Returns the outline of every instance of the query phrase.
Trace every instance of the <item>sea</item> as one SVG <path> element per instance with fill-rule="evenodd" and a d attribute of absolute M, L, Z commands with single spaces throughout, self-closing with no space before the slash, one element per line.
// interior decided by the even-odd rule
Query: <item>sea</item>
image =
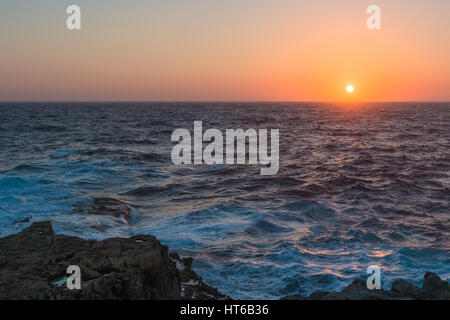
<path fill-rule="evenodd" d="M 209 284 L 235 299 L 277 299 L 290 294 L 308 295 L 312 292 L 340 290 L 357 278 L 368 279 L 367 268 L 373 265 L 381 266 L 381 286 L 387 290 L 395 279 L 405 279 L 421 285 L 425 272 L 431 271 L 448 280 L 450 273 L 450 103 L 415 102 L 401 103 L 347 103 L 153 102 L 15 103 L 0 103 L 0 237 L 16 233 L 37 221 L 52 220 L 55 232 L 90 239 L 101 239 L 146 234 L 154 235 L 173 252 L 194 258 L 193 269 Z M 203 129 L 279 129 L 279 173 L 272 176 L 261 176 L 259 165 L 230 165 L 211 168 L 205 165 L 176 165 L 172 163 L 171 152 L 176 143 L 171 141 L 171 134 L 177 127 L 193 131 L 194 121 L 203 121 Z M 92 209 L 98 201 L 105 203 L 116 202 L 129 213 L 128 217 Z"/>

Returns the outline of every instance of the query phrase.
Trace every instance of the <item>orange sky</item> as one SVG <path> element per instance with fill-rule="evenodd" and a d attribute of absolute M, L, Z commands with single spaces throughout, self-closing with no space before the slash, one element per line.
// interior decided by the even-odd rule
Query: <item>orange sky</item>
<path fill-rule="evenodd" d="M 24 100 L 31 101 L 69 100 L 146 101 L 150 100 L 307 101 L 335 101 L 450 100 L 450 0 L 423 1 L 419 0 L 373 1 L 382 9 L 382 30 L 372 32 L 366 28 L 366 7 L 372 3 L 359 0 L 325 1 L 226 0 L 150 1 L 139 0 L 123 1 L 76 1 L 82 10 L 82 31 L 70 31 L 65 28 L 66 8 L 72 1 L 44 0 L 36 3 L 24 0 L 5 0 L 0 3 L 0 101 Z M 344 90 L 349 83 L 355 86 L 355 92 L 350 95 Z"/>

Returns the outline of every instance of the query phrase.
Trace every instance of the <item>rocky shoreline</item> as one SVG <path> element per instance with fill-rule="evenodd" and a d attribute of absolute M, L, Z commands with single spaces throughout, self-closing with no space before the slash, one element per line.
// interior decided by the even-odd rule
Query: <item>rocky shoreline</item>
<path fill-rule="evenodd" d="M 424 283 L 421 288 L 404 280 L 398 280 L 394 281 L 389 291 L 381 289 L 379 290 L 369 290 L 365 282 L 360 279 L 356 279 L 348 286 L 340 292 L 322 292 L 318 291 L 313 293 L 307 297 L 299 295 L 292 295 L 284 297 L 282 300 L 450 300 L 450 290 L 449 283 L 443 280 L 437 275 L 431 272 L 427 272 L 424 277 Z"/>
<path fill-rule="evenodd" d="M 0 299 L 78 299 L 101 300 L 121 299 L 130 300 L 138 299 L 197 300 L 226 300 L 230 298 L 207 284 L 191 268 L 193 258 L 181 258 L 177 253 L 169 254 L 168 248 L 160 243 L 154 236 L 140 235 L 129 238 L 112 238 L 101 241 L 87 240 L 76 237 L 55 234 L 50 221 L 34 223 L 29 227 L 14 235 L 0 238 Z M 307 297 L 296 295 L 286 296 L 284 300 L 335 300 L 350 299 L 354 300 L 369 299 L 385 300 L 390 299 L 450 299 L 449 283 L 440 279 L 436 274 L 427 273 L 422 288 L 403 280 L 394 281 L 391 291 L 377 290 L 368 290 L 365 283 L 359 278 L 341 292 L 316 292 Z M 81 290 L 69 290 L 66 285 L 67 269 L 71 265 L 79 266 L 81 271 Z"/>
<path fill-rule="evenodd" d="M 192 259 L 182 259 L 176 254 L 169 255 L 168 247 L 164 246 L 154 236 L 140 235 L 129 238 L 112 238 L 101 241 L 89 240 L 63 235 L 55 234 L 50 222 L 36 222 L 29 227 L 14 235 L 8 236 L 0 239 L 0 299 L 75 299 L 106 300 L 123 299 L 127 300 L 142 299 L 166 299 L 171 300 L 184 299 L 188 300 L 199 299 L 205 300 L 229 299 L 229 297 L 220 293 L 217 289 L 207 285 L 191 268 Z M 71 265 L 78 265 L 81 271 L 81 290 L 69 290 L 66 285 L 67 269 Z"/>

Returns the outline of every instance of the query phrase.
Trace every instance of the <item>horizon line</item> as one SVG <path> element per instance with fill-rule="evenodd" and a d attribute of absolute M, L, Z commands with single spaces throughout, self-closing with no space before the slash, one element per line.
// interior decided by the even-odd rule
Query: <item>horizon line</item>
<path fill-rule="evenodd" d="M 338 100 L 334 101 L 320 100 L 7 100 L 3 101 L 0 101 L 0 104 L 7 103 L 450 103 L 450 100 L 384 100 L 362 101 L 350 101 Z"/>

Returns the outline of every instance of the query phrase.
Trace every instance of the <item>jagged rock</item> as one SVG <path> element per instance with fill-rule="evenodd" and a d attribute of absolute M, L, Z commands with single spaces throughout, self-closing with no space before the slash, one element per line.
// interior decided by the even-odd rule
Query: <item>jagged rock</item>
<path fill-rule="evenodd" d="M 449 282 L 441 280 L 439 276 L 431 272 L 427 272 L 424 277 L 425 281 L 421 289 L 422 292 L 425 299 L 433 299 L 446 300 L 450 300 L 450 291 Z"/>
<path fill-rule="evenodd" d="M 0 299 L 182 299 L 182 281 L 197 281 L 201 279 L 192 271 L 181 273 L 169 256 L 167 247 L 163 245 L 153 236 L 140 235 L 129 238 L 114 238 L 101 241 L 87 240 L 75 237 L 55 234 L 50 222 L 37 222 L 17 234 L 0 239 Z M 69 290 L 66 285 L 67 269 L 69 265 L 78 265 L 81 270 L 81 290 Z M 197 294 L 191 292 L 190 297 L 201 297 L 202 292 L 213 292 L 222 297 L 218 291 L 202 282 L 202 291 Z"/>
<path fill-rule="evenodd" d="M 221 294 L 217 289 L 206 284 L 203 279 L 196 274 L 191 268 L 193 260 L 192 258 L 181 258 L 177 253 L 173 253 L 169 255 L 176 264 L 177 268 L 180 273 L 181 279 L 181 295 L 182 299 L 191 300 L 228 300 L 232 299 L 228 296 Z"/>
<path fill-rule="evenodd" d="M 352 284 L 346 287 L 342 292 L 342 299 L 349 300 L 389 300 L 395 298 L 390 295 L 390 293 L 382 289 L 378 290 L 368 290 L 366 282 L 360 279 L 355 279 Z"/>
<path fill-rule="evenodd" d="M 359 279 L 355 279 L 352 284 L 348 286 L 340 292 L 320 292 L 320 291 L 312 293 L 307 299 L 312 300 L 403 300 L 407 299 L 424 300 L 432 300 L 436 299 L 441 300 L 450 300 L 450 291 L 448 282 L 440 279 L 440 277 L 433 273 L 429 272 L 425 274 L 425 281 L 421 289 L 420 288 L 404 280 L 398 280 L 394 281 L 390 291 L 386 291 L 382 289 L 378 290 L 369 290 L 363 280 Z M 306 299 L 305 297 L 298 295 L 293 295 L 282 298 L 284 300 L 301 300 Z"/>
<path fill-rule="evenodd" d="M 404 280 L 397 280 L 392 283 L 391 291 L 398 293 L 398 294 L 407 298 L 417 299 L 421 299 L 422 297 L 422 293 L 419 287 L 416 286 Z"/>
<path fill-rule="evenodd" d="M 316 292 L 311 294 L 308 298 L 310 300 L 380 300 L 393 299 L 393 297 L 387 292 L 383 290 L 369 290 L 367 287 L 365 282 L 360 279 L 355 279 L 352 284 L 346 287 L 343 291 L 339 292 Z"/>

